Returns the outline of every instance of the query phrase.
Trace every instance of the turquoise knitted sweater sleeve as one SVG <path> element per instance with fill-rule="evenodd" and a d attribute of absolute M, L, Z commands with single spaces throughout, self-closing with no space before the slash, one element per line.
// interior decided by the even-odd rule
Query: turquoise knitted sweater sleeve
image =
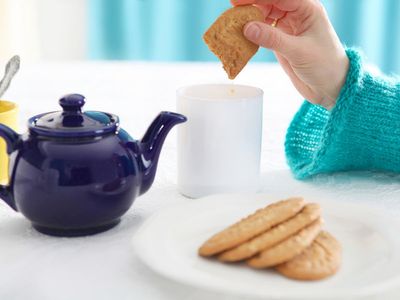
<path fill-rule="evenodd" d="M 375 76 L 364 69 L 360 55 L 357 51 L 348 48 L 347 53 L 350 60 L 350 66 L 346 81 L 334 108 L 330 111 L 306 101 L 295 116 L 287 132 L 285 147 L 288 163 L 296 178 L 303 179 L 317 174 L 353 170 L 363 170 L 400 172 L 400 80 L 393 78 L 386 78 L 382 76 Z"/>

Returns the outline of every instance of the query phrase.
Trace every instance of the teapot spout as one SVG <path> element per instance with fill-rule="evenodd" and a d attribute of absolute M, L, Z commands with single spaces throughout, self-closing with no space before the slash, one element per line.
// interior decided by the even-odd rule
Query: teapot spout
<path fill-rule="evenodd" d="M 144 194 L 151 186 L 154 180 L 158 163 L 160 152 L 166 137 L 171 129 L 178 124 L 186 122 L 187 118 L 184 116 L 176 113 L 168 112 L 161 112 L 152 123 L 140 142 L 140 154 L 139 162 L 142 173 L 142 181 L 140 190 L 140 194 Z"/>

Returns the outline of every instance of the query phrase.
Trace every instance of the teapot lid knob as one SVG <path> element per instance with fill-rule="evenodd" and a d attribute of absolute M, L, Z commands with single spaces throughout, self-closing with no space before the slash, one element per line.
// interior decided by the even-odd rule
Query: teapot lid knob
<path fill-rule="evenodd" d="M 59 100 L 60 107 L 61 105 L 63 109 L 62 110 L 71 112 L 72 111 L 77 112 L 81 112 L 81 109 L 85 103 L 85 98 L 83 95 L 77 94 L 69 94 L 64 96 Z"/>

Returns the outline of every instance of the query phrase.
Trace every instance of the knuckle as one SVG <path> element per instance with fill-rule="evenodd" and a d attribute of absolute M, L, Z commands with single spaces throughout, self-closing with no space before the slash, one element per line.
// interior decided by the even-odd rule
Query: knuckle
<path fill-rule="evenodd" d="M 280 48 L 282 44 L 282 40 L 281 35 L 280 35 L 275 31 L 277 30 L 271 30 L 268 34 L 264 35 L 265 39 L 265 43 L 268 48 L 274 49 L 278 49 Z"/>
<path fill-rule="evenodd" d="M 315 0 L 315 5 L 313 7 L 315 13 L 320 14 L 327 14 L 326 10 L 323 4 L 318 0 L 316 2 Z"/>

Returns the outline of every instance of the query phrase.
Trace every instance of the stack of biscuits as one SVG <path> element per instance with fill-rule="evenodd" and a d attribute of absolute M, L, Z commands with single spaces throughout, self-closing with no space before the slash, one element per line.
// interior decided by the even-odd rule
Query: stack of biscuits
<path fill-rule="evenodd" d="M 269 268 L 274 268 L 280 273 L 289 278 L 300 280 L 319 280 L 335 274 L 341 265 L 341 247 L 338 241 L 330 234 L 322 229 L 321 209 L 319 205 L 314 203 L 307 203 L 301 198 L 291 198 L 271 204 L 234 224 L 213 236 L 200 247 L 199 254 L 204 257 L 216 257 L 222 262 L 231 263 L 245 261 L 249 267 L 258 269 Z"/>

